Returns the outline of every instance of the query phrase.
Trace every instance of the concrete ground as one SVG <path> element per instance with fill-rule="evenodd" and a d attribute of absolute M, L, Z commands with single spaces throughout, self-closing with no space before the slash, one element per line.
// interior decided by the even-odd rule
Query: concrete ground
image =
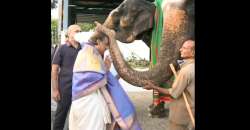
<path fill-rule="evenodd" d="M 148 116 L 149 111 L 148 113 L 147 109 L 148 107 L 152 102 L 152 91 L 148 91 L 150 92 L 129 92 L 128 94 L 135 106 L 137 112 L 137 116 L 140 124 L 141 124 L 142 130 L 167 130 L 167 122 L 168 118 L 152 118 Z"/>
<path fill-rule="evenodd" d="M 120 82 L 124 87 L 125 85 L 124 89 L 128 94 L 132 101 L 135 106 L 137 112 L 137 116 L 139 123 L 140 123 L 143 130 L 167 130 L 167 122 L 168 118 L 167 117 L 163 118 L 152 118 L 148 116 L 148 112 L 147 110 L 148 106 L 152 103 L 152 89 L 151 91 L 145 90 L 142 89 L 131 85 L 127 83 L 121 79 Z M 56 104 L 56 103 L 52 101 L 51 104 L 51 130 L 52 130 L 53 120 L 55 112 Z M 68 125 L 67 123 L 64 125 Z M 64 130 L 66 130 L 65 128 Z"/>

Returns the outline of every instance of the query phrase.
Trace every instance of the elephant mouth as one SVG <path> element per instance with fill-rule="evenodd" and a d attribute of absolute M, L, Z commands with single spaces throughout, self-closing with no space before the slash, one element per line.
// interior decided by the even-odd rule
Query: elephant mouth
<path fill-rule="evenodd" d="M 130 43 L 134 41 L 136 39 L 134 34 L 133 33 L 125 40 L 129 43 Z"/>
<path fill-rule="evenodd" d="M 120 33 L 118 32 L 116 36 L 116 39 L 120 41 L 120 42 L 127 43 L 132 43 L 135 39 L 136 41 L 136 35 L 134 33 L 126 34 Z"/>
<path fill-rule="evenodd" d="M 120 33 L 116 33 L 119 35 L 116 36 L 117 40 L 121 41 L 119 42 L 127 43 L 131 43 L 135 41 L 136 40 L 142 40 L 142 39 L 146 33 L 147 34 L 150 30 L 151 29 L 147 30 L 146 30 L 142 32 L 138 33 L 134 32 L 126 35 L 125 37 L 124 34 L 120 35 L 118 34 Z"/>

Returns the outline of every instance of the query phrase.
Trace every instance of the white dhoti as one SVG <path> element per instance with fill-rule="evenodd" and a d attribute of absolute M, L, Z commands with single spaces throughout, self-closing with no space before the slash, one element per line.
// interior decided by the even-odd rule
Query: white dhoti
<path fill-rule="evenodd" d="M 69 130 L 106 130 L 106 124 L 111 123 L 111 121 L 110 112 L 106 103 L 99 89 L 98 90 L 90 94 L 73 101 L 71 105 L 70 113 L 69 118 Z"/>

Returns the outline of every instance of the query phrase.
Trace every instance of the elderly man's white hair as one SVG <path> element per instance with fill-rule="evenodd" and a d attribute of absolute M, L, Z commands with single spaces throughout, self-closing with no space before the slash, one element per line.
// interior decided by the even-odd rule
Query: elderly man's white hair
<path fill-rule="evenodd" d="M 72 24 L 74 25 L 70 25 L 67 30 L 67 34 L 70 34 L 68 33 L 72 31 L 72 29 L 79 28 L 80 28 L 80 26 L 76 24 Z"/>

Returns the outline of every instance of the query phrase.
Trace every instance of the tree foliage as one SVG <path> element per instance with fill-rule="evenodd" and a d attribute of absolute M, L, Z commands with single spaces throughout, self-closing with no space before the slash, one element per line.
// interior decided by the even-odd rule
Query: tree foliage
<path fill-rule="evenodd" d="M 148 61 L 144 58 L 143 59 L 141 58 L 136 57 L 136 55 L 133 51 L 131 54 L 131 56 L 127 57 L 126 60 L 128 64 L 134 68 L 145 68 L 149 67 L 150 62 Z"/>
<path fill-rule="evenodd" d="M 81 30 L 86 32 L 91 30 L 94 29 L 95 25 L 94 23 L 78 23 L 78 24 L 81 28 Z"/>
<path fill-rule="evenodd" d="M 58 35 L 58 20 L 54 19 L 52 19 L 51 22 L 51 40 L 52 44 L 58 44 L 59 40 Z"/>

